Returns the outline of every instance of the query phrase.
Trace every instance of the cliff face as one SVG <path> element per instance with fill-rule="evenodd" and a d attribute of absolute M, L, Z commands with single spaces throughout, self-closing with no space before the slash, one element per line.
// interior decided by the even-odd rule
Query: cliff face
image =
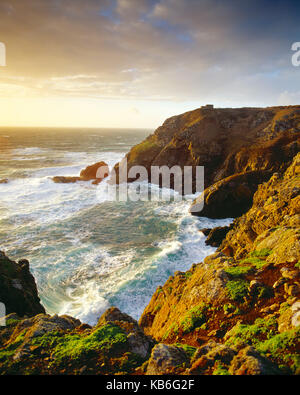
<path fill-rule="evenodd" d="M 291 374 L 300 372 L 299 354 L 300 322 L 300 159 L 299 148 L 300 106 L 263 109 L 197 110 L 170 119 L 152 135 L 128 154 L 129 166 L 144 165 L 149 169 L 151 165 L 205 165 L 207 189 L 201 199 L 205 200 L 204 213 L 208 216 L 239 215 L 246 211 L 230 228 L 215 230 L 214 237 L 219 244 L 220 238 L 225 237 L 217 252 L 191 267 L 187 272 L 177 272 L 162 286 L 157 289 L 138 323 L 115 308 L 108 309 L 93 328 L 69 316 L 50 316 L 45 314 L 38 298 L 35 283 L 26 260 L 15 263 L 0 253 L 0 298 L 7 306 L 7 326 L 0 328 L 0 374 L 118 374 L 122 373 L 155 374 L 250 374 Z"/>
<path fill-rule="evenodd" d="M 0 302 L 4 303 L 7 314 L 16 313 L 21 317 L 25 316 L 32 316 L 41 313 L 46 312 L 40 302 L 35 281 L 29 270 L 29 262 L 26 260 L 21 260 L 17 263 L 9 259 L 4 253 L 0 251 Z"/>
<path fill-rule="evenodd" d="M 225 178 L 238 173 L 243 173 L 251 171 L 269 171 L 273 172 L 282 169 L 293 157 L 299 150 L 300 116 L 300 106 L 291 106 L 289 107 L 272 107 L 263 109 L 257 108 L 225 109 L 199 109 L 167 119 L 155 132 L 140 144 L 132 148 L 126 157 L 128 162 L 128 169 L 136 165 L 145 166 L 150 174 L 150 167 L 166 165 L 170 167 L 175 165 L 184 166 L 205 166 L 205 186 L 207 187 Z M 115 167 L 117 173 L 122 166 L 122 162 Z"/>
<path fill-rule="evenodd" d="M 202 352 L 200 361 L 195 359 L 191 368 L 193 372 L 203 373 L 214 372 L 218 367 L 218 362 L 229 371 L 233 372 L 233 359 L 241 352 L 241 361 L 248 352 L 268 356 L 274 364 L 284 364 L 295 372 L 299 367 L 297 346 L 299 351 L 300 297 L 300 236 L 299 229 L 300 209 L 299 192 L 300 188 L 299 169 L 300 154 L 298 154 L 286 172 L 274 174 L 270 180 L 260 186 L 255 194 L 252 208 L 242 217 L 236 220 L 234 227 L 227 235 L 219 251 L 205 259 L 203 263 L 193 265 L 191 269 L 184 273 L 178 272 L 171 276 L 164 286 L 157 289 L 140 320 L 140 324 L 146 333 L 165 343 L 185 343 L 197 347 L 210 341 L 230 347 L 235 353 L 229 360 L 207 358 L 207 350 Z M 254 347 L 252 351 L 244 349 L 249 346 Z"/>

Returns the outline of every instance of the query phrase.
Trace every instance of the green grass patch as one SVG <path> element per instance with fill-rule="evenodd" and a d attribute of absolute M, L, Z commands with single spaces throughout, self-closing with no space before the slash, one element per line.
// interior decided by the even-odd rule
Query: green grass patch
<path fill-rule="evenodd" d="M 256 250 L 250 253 L 249 256 L 252 257 L 260 257 L 260 258 L 264 257 L 268 257 L 272 252 L 272 250 L 267 248 L 263 248 L 265 249 L 257 250 Z"/>
<path fill-rule="evenodd" d="M 228 274 L 232 277 L 239 277 L 245 275 L 247 275 L 252 269 L 252 267 L 250 266 L 234 266 L 232 267 L 226 268 L 225 271 Z"/>
<path fill-rule="evenodd" d="M 300 328 L 298 328 L 278 334 L 261 343 L 256 346 L 257 350 L 263 354 L 267 357 L 280 363 L 284 365 L 289 365 L 293 372 L 300 371 L 300 356 L 298 351 L 300 346 Z"/>
<path fill-rule="evenodd" d="M 249 257 L 244 259 L 239 263 L 244 264 L 250 264 L 256 268 L 256 269 L 260 269 L 264 267 L 267 263 L 266 261 L 261 259 L 257 257 Z"/>
<path fill-rule="evenodd" d="M 183 349 L 186 353 L 190 359 L 192 358 L 195 353 L 197 349 L 198 348 L 185 344 L 177 343 L 173 345 L 175 345 L 175 346 Z"/>
<path fill-rule="evenodd" d="M 234 301 L 241 302 L 245 299 L 243 298 L 246 297 L 248 293 L 248 288 L 249 284 L 246 280 L 239 279 L 237 280 L 228 281 L 226 285 L 227 292 L 230 299 Z"/>
<path fill-rule="evenodd" d="M 227 369 L 226 367 L 219 363 L 218 363 L 216 368 L 213 372 L 213 375 L 230 375 L 230 374 Z"/>
<path fill-rule="evenodd" d="M 241 324 L 235 329 L 230 337 L 225 344 L 229 346 L 235 346 L 240 344 L 244 344 L 251 345 L 255 347 L 262 341 L 266 340 L 272 337 L 276 334 L 277 330 L 277 322 L 275 317 L 270 318 L 272 319 L 267 320 L 259 318 L 251 325 Z"/>
<path fill-rule="evenodd" d="M 188 333 L 190 332 L 197 327 L 199 327 L 206 323 L 206 313 L 210 306 L 204 303 L 202 303 L 188 311 L 180 323 L 179 327 L 183 330 L 184 333 Z"/>

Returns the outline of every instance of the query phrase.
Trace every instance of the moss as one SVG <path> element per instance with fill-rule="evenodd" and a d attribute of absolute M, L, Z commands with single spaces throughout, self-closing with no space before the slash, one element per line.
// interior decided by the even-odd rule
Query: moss
<path fill-rule="evenodd" d="M 184 333 L 188 333 L 190 332 L 197 327 L 199 327 L 205 323 L 206 321 L 206 313 L 209 308 L 209 306 L 204 303 L 201 303 L 201 304 L 193 308 L 187 312 L 183 319 L 180 323 L 180 327 L 183 331 Z"/>
<path fill-rule="evenodd" d="M 15 319 L 10 319 L 6 320 L 6 326 L 13 326 L 17 325 L 20 321 L 21 320 Z"/>
<path fill-rule="evenodd" d="M 241 324 L 236 328 L 230 337 L 225 344 L 229 346 L 233 346 L 241 344 L 246 344 L 254 346 L 257 346 L 260 342 L 268 339 L 275 335 L 277 331 L 277 325 L 276 318 L 272 317 L 271 319 L 267 320 L 259 318 L 251 325 Z"/>
<path fill-rule="evenodd" d="M 241 310 L 237 307 L 234 305 L 230 303 L 226 304 L 223 305 L 223 310 L 225 314 L 229 314 L 232 313 L 233 315 L 237 315 L 241 314 Z"/>
<path fill-rule="evenodd" d="M 257 257 L 248 257 L 244 259 L 239 263 L 244 264 L 250 264 L 256 268 L 256 269 L 260 269 L 264 267 L 267 263 L 267 262 Z"/>
<path fill-rule="evenodd" d="M 160 312 L 160 310 L 162 306 L 163 305 L 159 304 L 157 305 L 156 305 L 153 311 L 155 312 L 153 313 L 157 313 L 159 310 Z"/>
<path fill-rule="evenodd" d="M 300 367 L 300 357 L 298 352 L 300 344 L 299 342 L 300 334 L 300 328 L 295 329 L 278 334 L 261 343 L 257 344 L 257 350 L 267 357 L 275 361 L 284 365 L 286 364 L 290 366 L 293 372 L 299 371 Z"/>
<path fill-rule="evenodd" d="M 10 363 L 12 357 L 23 342 L 24 341 L 25 331 L 23 331 L 14 341 L 5 347 L 5 349 L 0 350 L 0 360 L 2 363 L 3 361 L 5 365 Z"/>
<path fill-rule="evenodd" d="M 183 349 L 189 357 L 191 359 L 195 353 L 197 349 L 197 348 L 186 344 L 176 343 L 177 344 L 173 344 L 176 346 Z"/>
<path fill-rule="evenodd" d="M 78 335 L 67 335 L 60 339 L 52 355 L 55 359 L 59 362 L 65 359 L 67 360 L 72 359 L 78 359 L 84 356 L 94 355 L 98 351 L 113 352 L 116 348 L 124 346 L 127 341 L 127 336 L 121 328 L 115 325 L 108 324 L 97 329 L 89 335 L 85 337 L 82 337 Z"/>
<path fill-rule="evenodd" d="M 252 269 L 252 267 L 250 266 L 234 266 L 232 267 L 224 269 L 226 270 L 224 271 L 232 277 L 239 277 L 248 274 Z"/>
<path fill-rule="evenodd" d="M 249 285 L 247 281 L 239 279 L 240 280 L 232 280 L 227 282 L 226 286 L 229 298 L 234 301 L 241 302 L 243 301 L 244 297 L 246 297 L 248 293 L 248 285 Z"/>
<path fill-rule="evenodd" d="M 125 373 L 129 373 L 133 372 L 136 368 L 142 365 L 144 361 L 145 360 L 138 355 L 134 353 L 128 352 L 121 358 L 120 363 L 119 369 L 120 371 Z"/>
<path fill-rule="evenodd" d="M 213 375 L 230 375 L 230 374 L 225 366 L 221 365 L 223 364 L 218 363 L 217 366 L 213 372 Z"/>
<path fill-rule="evenodd" d="M 176 334 L 174 335 L 178 334 L 179 330 L 178 325 L 176 323 L 172 323 L 168 329 L 164 334 L 162 338 L 162 340 L 164 340 L 168 338 L 171 334 Z"/>
<path fill-rule="evenodd" d="M 265 249 L 257 250 L 256 250 L 250 253 L 249 256 L 252 257 L 265 257 L 269 256 L 272 252 L 272 250 L 267 248 L 263 248 Z"/>

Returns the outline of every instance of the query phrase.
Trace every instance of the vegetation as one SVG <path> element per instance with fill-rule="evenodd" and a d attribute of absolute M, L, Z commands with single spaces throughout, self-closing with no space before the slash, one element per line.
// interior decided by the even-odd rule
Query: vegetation
<path fill-rule="evenodd" d="M 181 322 L 180 323 L 179 327 L 180 326 L 184 333 L 188 333 L 195 329 L 196 327 L 200 327 L 202 325 L 206 322 L 206 313 L 210 306 L 204 303 L 202 303 L 188 311 Z"/>
<path fill-rule="evenodd" d="M 232 280 L 227 282 L 226 286 L 229 298 L 234 301 L 241 302 L 242 302 L 247 295 L 248 293 L 248 285 L 249 285 L 247 281 L 240 279 L 236 280 Z"/>

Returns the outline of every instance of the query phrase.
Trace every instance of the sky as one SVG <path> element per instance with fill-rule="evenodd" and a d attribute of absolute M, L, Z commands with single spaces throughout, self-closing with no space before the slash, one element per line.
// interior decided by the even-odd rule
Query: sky
<path fill-rule="evenodd" d="M 0 0 L 0 41 L 6 47 L 6 67 L 0 66 L 0 126 L 23 126 L 156 128 L 168 117 L 211 103 L 218 107 L 233 107 L 300 104 L 300 67 L 293 66 L 291 59 L 294 53 L 291 48 L 294 42 L 300 42 L 300 2 L 296 0 L 28 0 Z"/>

